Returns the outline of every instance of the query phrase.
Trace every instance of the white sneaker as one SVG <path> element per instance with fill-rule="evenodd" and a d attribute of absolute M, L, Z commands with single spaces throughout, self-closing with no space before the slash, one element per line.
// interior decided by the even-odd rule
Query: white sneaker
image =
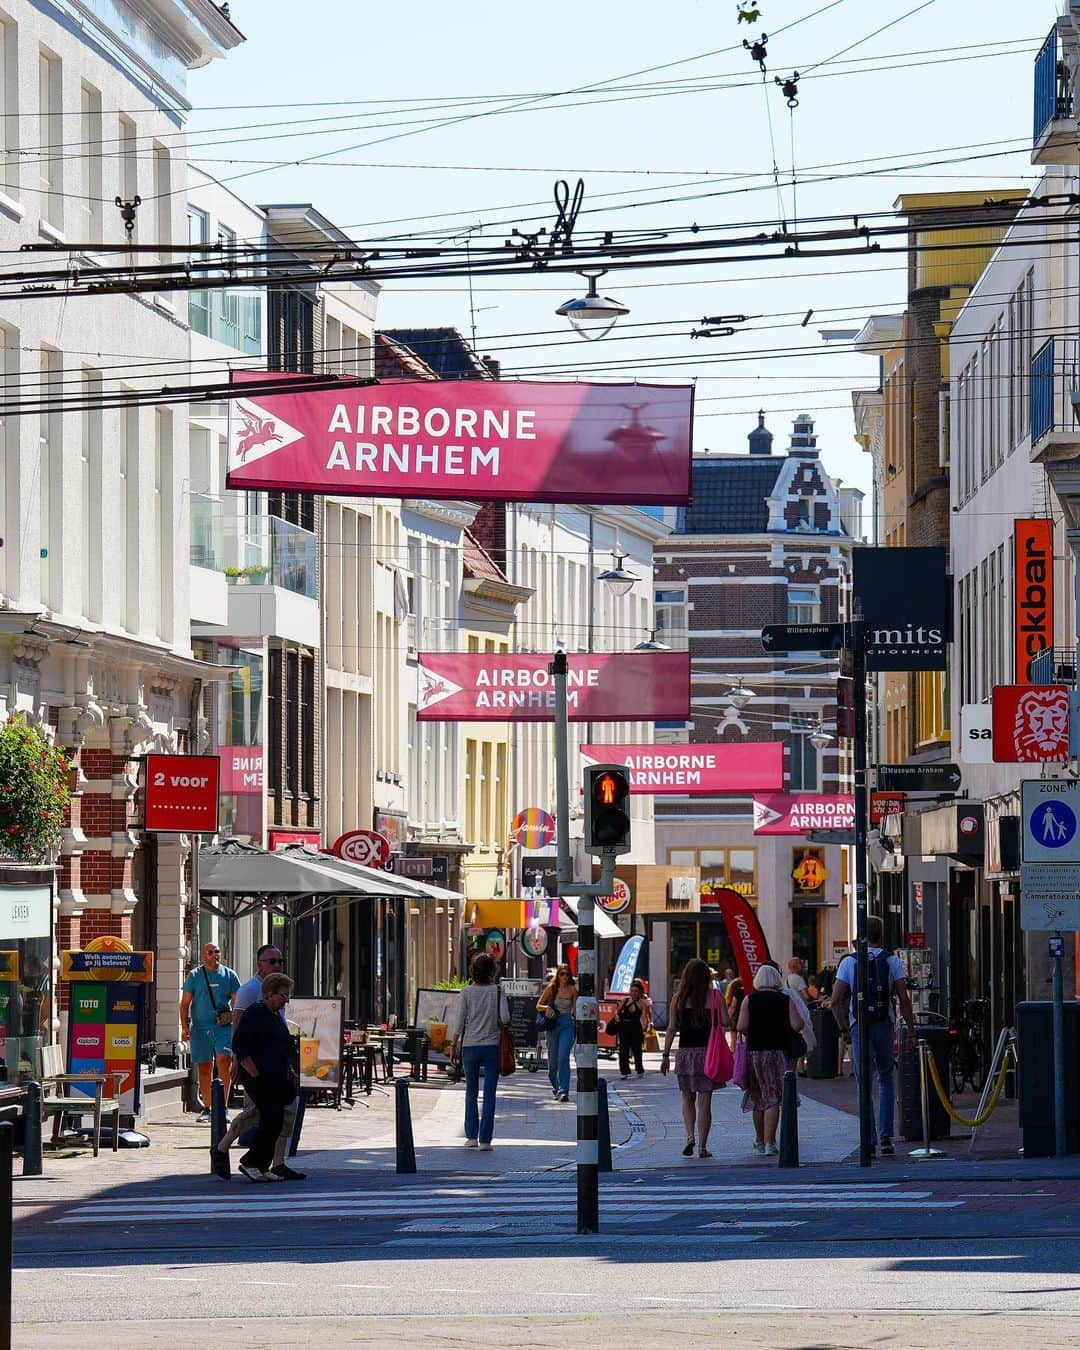
<path fill-rule="evenodd" d="M 774 1143 L 770 1143 L 765 1146 L 765 1152 L 767 1156 L 777 1156 L 779 1152 L 778 1146 Z"/>
<path fill-rule="evenodd" d="M 250 1181 L 260 1183 L 268 1182 L 273 1179 L 272 1174 L 262 1171 L 246 1164 L 240 1163 L 237 1169 Z"/>
<path fill-rule="evenodd" d="M 464 1143 L 464 1147 L 470 1149 L 474 1149 L 478 1148 L 478 1141 L 475 1139 L 467 1138 Z"/>
<path fill-rule="evenodd" d="M 492 1144 L 489 1142 L 479 1142 L 476 1146 L 479 1151 L 492 1151 Z"/>
<path fill-rule="evenodd" d="M 766 1150 L 766 1146 L 764 1142 L 755 1142 L 753 1146 L 754 1152 L 758 1154 L 764 1154 Z"/>

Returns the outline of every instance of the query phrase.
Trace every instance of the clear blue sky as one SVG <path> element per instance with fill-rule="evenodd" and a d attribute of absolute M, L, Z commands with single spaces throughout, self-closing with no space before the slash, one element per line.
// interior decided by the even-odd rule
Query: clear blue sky
<path fill-rule="evenodd" d="M 479 0 L 467 6 L 355 4 L 336 0 L 232 0 L 231 16 L 248 40 L 225 60 L 192 75 L 192 157 L 254 203 L 307 201 L 358 238 L 485 225 L 493 236 L 553 222 L 553 180 L 585 178 L 586 197 L 577 229 L 677 229 L 690 225 L 774 227 L 780 211 L 792 218 L 792 133 L 797 174 L 860 174 L 797 188 L 799 217 L 887 211 L 900 193 L 1035 183 L 1028 157 L 1033 57 L 1055 18 L 1054 3 L 953 0 L 758 0 L 759 22 L 739 25 L 735 0 L 669 0 L 661 6 L 630 0 L 555 1 L 529 9 Z M 853 442 L 850 389 L 876 383 L 872 360 L 822 345 L 820 327 L 857 327 L 868 313 L 897 311 L 903 304 L 904 257 L 890 254 L 866 261 L 827 259 L 608 273 L 601 288 L 632 307 L 621 340 L 589 345 L 551 311 L 583 284 L 549 276 L 491 279 L 469 291 L 463 283 L 387 284 L 379 305 L 379 326 L 455 325 L 468 335 L 474 317 L 480 351 L 499 356 L 508 374 L 538 365 L 565 378 L 588 374 L 588 360 L 634 361 L 631 376 L 697 379 L 697 447 L 742 450 L 760 404 L 781 447 L 799 410 L 815 416 L 825 461 L 832 472 L 867 489 L 869 464 Z M 689 332 L 705 314 L 760 314 L 737 337 L 694 341 Z M 770 34 L 766 86 L 741 43 L 763 31 Z M 803 73 L 793 115 L 772 80 L 796 69 Z M 773 147 L 780 176 L 780 202 L 772 176 Z M 590 93 L 538 97 L 600 85 Z"/>

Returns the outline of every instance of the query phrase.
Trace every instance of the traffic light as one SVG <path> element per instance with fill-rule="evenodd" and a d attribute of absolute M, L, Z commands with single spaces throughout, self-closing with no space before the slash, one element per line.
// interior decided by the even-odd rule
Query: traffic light
<path fill-rule="evenodd" d="M 623 854 L 631 851 L 631 825 L 628 802 L 631 787 L 629 773 L 622 765 L 600 764 L 586 767 L 584 786 L 584 849 L 589 854 Z"/>

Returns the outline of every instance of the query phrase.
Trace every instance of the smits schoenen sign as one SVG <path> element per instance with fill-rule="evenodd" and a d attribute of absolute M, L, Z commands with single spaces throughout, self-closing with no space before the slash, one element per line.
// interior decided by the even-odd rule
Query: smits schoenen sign
<path fill-rule="evenodd" d="M 860 547 L 853 549 L 853 588 L 867 627 L 867 669 L 873 671 L 925 671 L 946 669 L 946 647 L 950 638 L 946 550 L 934 547 L 906 548 Z"/>

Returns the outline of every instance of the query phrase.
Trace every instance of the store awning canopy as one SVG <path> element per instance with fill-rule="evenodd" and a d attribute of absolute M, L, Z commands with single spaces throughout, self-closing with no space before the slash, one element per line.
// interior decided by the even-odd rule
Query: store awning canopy
<path fill-rule="evenodd" d="M 613 937 L 624 938 L 626 935 L 605 911 L 594 905 L 594 925 L 596 936 L 600 938 Z M 578 899 L 561 897 L 560 928 L 574 928 L 578 926 Z"/>
<path fill-rule="evenodd" d="M 390 897 L 401 896 L 440 903 L 453 903 L 465 899 L 464 895 L 414 878 L 403 877 L 342 859 L 332 854 L 318 853 L 305 845 L 295 844 L 281 849 L 281 854 L 307 865 L 312 859 L 320 869 L 359 885 L 375 888 L 369 893 Z"/>

